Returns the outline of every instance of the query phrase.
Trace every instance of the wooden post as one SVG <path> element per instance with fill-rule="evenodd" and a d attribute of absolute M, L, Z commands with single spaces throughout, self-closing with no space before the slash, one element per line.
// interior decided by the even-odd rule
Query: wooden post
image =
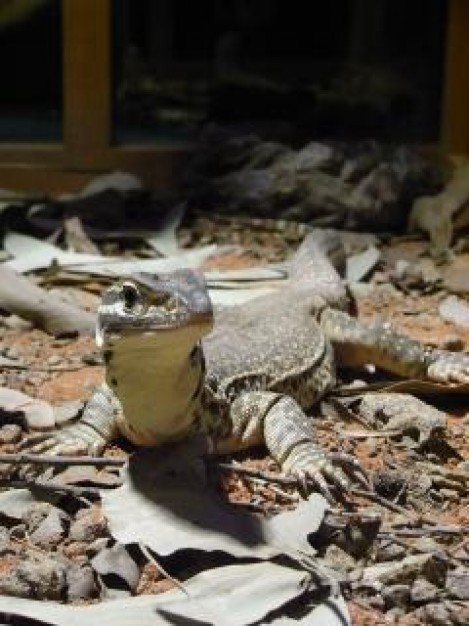
<path fill-rule="evenodd" d="M 90 152 L 102 152 L 110 146 L 112 137 L 111 22 L 111 0 L 64 0 L 62 4 L 63 8 L 63 57 L 64 77 L 63 82 L 64 130 L 64 142 L 74 161 L 78 162 L 85 150 L 89 159 Z"/>
<path fill-rule="evenodd" d="M 442 129 L 442 145 L 444 150 L 451 154 L 469 154 L 469 0 L 449 0 L 446 45 L 445 78 Z"/>

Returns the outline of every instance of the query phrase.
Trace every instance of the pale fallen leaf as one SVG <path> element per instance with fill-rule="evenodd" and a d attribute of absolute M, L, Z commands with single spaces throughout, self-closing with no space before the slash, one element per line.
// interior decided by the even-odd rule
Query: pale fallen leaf
<path fill-rule="evenodd" d="M 307 541 L 307 536 L 319 527 L 327 507 L 327 501 L 318 494 L 313 494 L 293 511 L 282 513 L 271 519 L 264 519 L 234 509 L 221 501 L 217 493 L 207 485 L 204 465 L 193 442 L 189 441 L 166 448 L 139 450 L 132 458 L 128 467 L 123 473 L 124 485 L 118 489 L 102 494 L 104 512 L 108 520 L 111 533 L 121 543 L 142 543 L 161 555 L 167 555 L 189 547 L 195 550 L 222 551 L 237 557 L 269 558 L 282 553 L 308 553 L 313 557 L 314 551 Z"/>
<path fill-rule="evenodd" d="M 177 623 L 222 624 L 229 626 L 242 626 L 259 622 L 271 613 L 303 594 L 306 581 L 305 572 L 268 562 L 251 564 L 233 565 L 216 568 L 197 575 L 184 583 L 186 594 L 177 588 L 161 594 L 126 598 L 89 606 L 66 606 L 50 602 L 44 602 L 12 597 L 0 597 L 0 612 L 11 617 L 26 617 L 56 626 L 94 626 L 101 623 L 116 626 L 148 626 L 166 626 Z M 306 607 L 302 607 L 303 615 L 293 620 L 281 616 L 270 620 L 268 624 L 281 625 L 294 623 L 306 626 L 350 626 L 351 622 L 343 598 L 330 596 L 304 614 Z"/>
<path fill-rule="evenodd" d="M 55 425 L 54 411 L 51 405 L 46 401 L 34 398 L 16 390 L 3 387 L 0 390 L 0 407 L 4 414 L 15 414 L 19 413 L 24 416 L 24 420 L 30 428 L 41 430 L 47 430 L 53 428 Z"/>

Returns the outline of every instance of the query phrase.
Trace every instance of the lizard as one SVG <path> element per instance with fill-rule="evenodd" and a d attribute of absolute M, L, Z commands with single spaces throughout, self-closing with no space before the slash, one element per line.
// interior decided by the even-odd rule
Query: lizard
<path fill-rule="evenodd" d="M 136 280 L 120 280 L 105 291 L 98 309 L 96 340 L 105 364 L 105 381 L 89 400 L 79 421 L 49 434 L 33 436 L 26 444 L 34 453 L 71 454 L 98 454 L 115 437 L 123 435 L 136 445 L 153 446 L 184 438 L 196 430 L 206 433 L 215 454 L 226 454 L 263 443 L 284 472 L 311 479 L 321 491 L 327 492 L 329 481 L 344 490 L 349 483 L 345 470 L 350 470 L 349 458 L 330 456 L 315 443 L 312 421 L 307 415 L 314 406 L 336 383 L 336 367 L 371 363 L 403 377 L 409 376 L 443 382 L 469 382 L 469 355 L 428 347 L 381 324 L 366 326 L 350 313 L 350 303 L 340 275 L 330 259 L 337 260 L 338 237 L 319 229 L 308 235 L 293 257 L 286 264 L 289 278 L 283 288 L 240 305 L 214 310 L 202 274 L 190 269 L 157 276 L 141 274 Z"/>

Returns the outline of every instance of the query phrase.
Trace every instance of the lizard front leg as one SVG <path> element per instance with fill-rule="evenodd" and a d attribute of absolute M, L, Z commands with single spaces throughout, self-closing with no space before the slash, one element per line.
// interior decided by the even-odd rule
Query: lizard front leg
<path fill-rule="evenodd" d="M 28 436 L 21 445 L 22 450 L 32 454 L 69 455 L 96 455 L 102 452 L 106 444 L 119 434 L 117 423 L 117 419 L 122 409 L 118 400 L 113 392 L 106 384 L 102 384 L 96 390 L 86 405 L 82 416 L 77 422 L 49 433 Z"/>
<path fill-rule="evenodd" d="M 325 478 L 329 479 L 342 490 L 348 488 L 348 481 L 341 469 L 335 466 L 325 453 L 313 439 L 311 422 L 300 406 L 293 398 L 274 392 L 263 391 L 259 392 L 247 392 L 236 399 L 231 406 L 230 414 L 232 429 L 229 436 L 214 443 L 214 451 L 218 454 L 223 454 L 265 443 L 271 455 L 281 466 L 284 472 L 295 475 L 303 479 L 308 478 L 313 480 L 325 495 L 329 493 Z M 349 459 L 335 459 L 345 465 L 353 464 Z M 359 469 L 355 463 L 353 470 Z"/>
<path fill-rule="evenodd" d="M 321 327 L 334 346 L 338 361 L 341 365 L 357 366 L 371 363 L 403 377 L 413 377 L 447 383 L 469 383 L 469 355 L 431 348 L 402 334 L 395 332 L 386 324 L 377 325 L 370 327 L 341 311 L 326 309 L 321 313 L 320 321 Z"/>

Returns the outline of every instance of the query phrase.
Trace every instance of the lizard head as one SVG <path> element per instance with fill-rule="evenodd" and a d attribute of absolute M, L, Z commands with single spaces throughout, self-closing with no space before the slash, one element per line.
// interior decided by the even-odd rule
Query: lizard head
<path fill-rule="evenodd" d="M 140 273 L 135 279 L 118 282 L 104 292 L 98 311 L 96 334 L 97 345 L 103 350 L 106 382 L 120 401 L 123 411 L 118 419 L 121 432 L 137 445 L 152 445 L 177 438 L 187 434 L 195 418 L 195 409 L 198 405 L 204 379 L 204 363 L 200 339 L 211 330 L 213 317 L 211 301 L 202 275 L 187 269 L 156 277 Z"/>
<path fill-rule="evenodd" d="M 181 270 L 156 277 L 149 274 L 138 274 L 134 280 L 120 281 L 105 291 L 98 309 L 98 318 L 96 332 L 96 344 L 101 348 L 110 343 L 114 344 L 121 339 L 151 338 L 171 334 L 187 337 L 190 342 L 195 343 L 211 330 L 213 322 L 212 306 L 203 275 L 190 270 Z"/>

